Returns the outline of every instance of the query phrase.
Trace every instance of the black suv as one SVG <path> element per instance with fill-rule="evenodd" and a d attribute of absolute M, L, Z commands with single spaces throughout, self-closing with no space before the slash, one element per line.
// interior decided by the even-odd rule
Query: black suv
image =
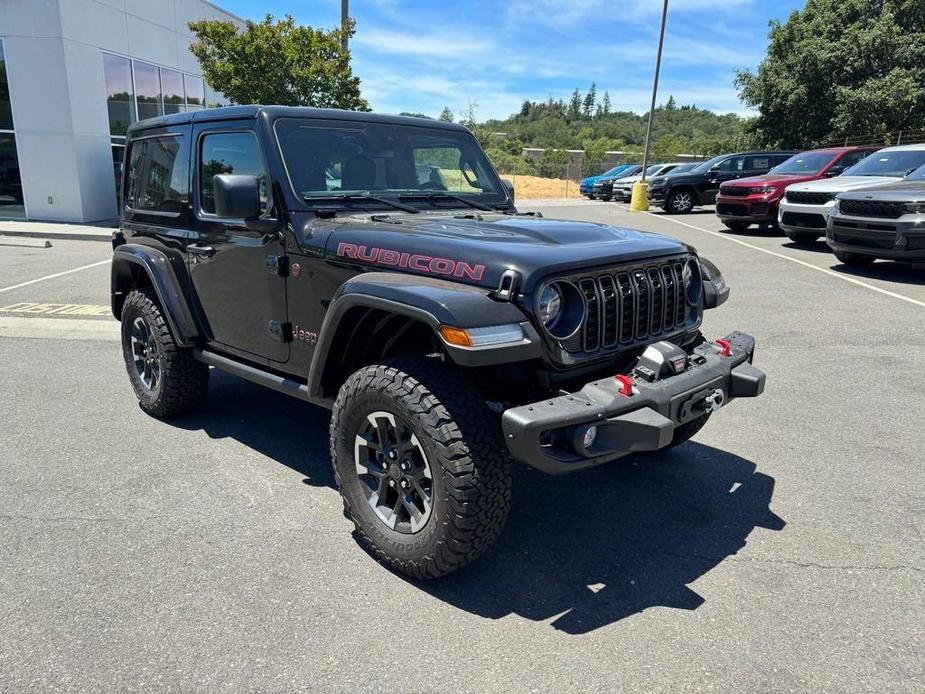
<path fill-rule="evenodd" d="M 754 340 L 741 332 L 710 342 L 699 333 L 703 312 L 724 302 L 729 291 L 720 272 L 692 248 L 671 238 L 587 222 L 549 220 L 515 210 L 512 189 L 500 180 L 472 134 L 462 126 L 418 119 L 303 108 L 241 106 L 171 115 L 134 124 L 128 132 L 121 228 L 114 238 L 112 309 L 121 324 L 125 368 L 143 411 L 164 418 L 190 412 L 204 401 L 211 366 L 331 410 L 330 447 L 336 481 L 359 539 L 377 558 L 397 570 L 422 579 L 447 574 L 478 556 L 497 539 L 509 511 L 512 459 L 551 473 L 564 473 L 609 461 L 632 452 L 662 449 L 688 440 L 726 401 L 761 394 L 765 375 L 751 365 Z"/>
<path fill-rule="evenodd" d="M 648 197 L 650 203 L 660 206 L 670 214 L 690 213 L 696 206 L 713 204 L 722 183 L 740 178 L 765 174 L 772 168 L 790 158 L 795 152 L 772 151 L 774 152 L 745 152 L 721 155 L 702 163 L 690 171 L 654 178 L 649 182 Z"/>

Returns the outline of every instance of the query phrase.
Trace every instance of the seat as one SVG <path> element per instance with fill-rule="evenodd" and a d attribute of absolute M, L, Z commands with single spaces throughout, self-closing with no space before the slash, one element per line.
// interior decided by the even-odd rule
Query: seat
<path fill-rule="evenodd" d="M 376 175 L 376 166 L 374 161 L 365 155 L 355 155 L 344 164 L 342 175 L 342 190 L 370 190 L 375 187 Z"/>

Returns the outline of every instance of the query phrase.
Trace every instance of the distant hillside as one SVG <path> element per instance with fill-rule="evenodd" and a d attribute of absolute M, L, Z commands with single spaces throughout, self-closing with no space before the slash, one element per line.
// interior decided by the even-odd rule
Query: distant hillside
<path fill-rule="evenodd" d="M 612 111 L 609 95 L 605 92 L 599 101 L 594 85 L 585 95 L 576 89 L 569 101 L 550 99 L 544 102 L 525 101 L 519 112 L 503 120 L 490 120 L 477 126 L 479 136 L 500 168 L 509 169 L 518 168 L 519 162 L 513 161 L 524 147 L 585 150 L 585 159 L 592 170 L 595 162 L 603 161 L 605 151 L 642 151 L 645 139 L 647 116 L 624 111 Z M 748 147 L 751 143 L 745 127 L 749 120 L 733 114 L 722 115 L 690 105 L 677 106 L 672 96 L 656 110 L 653 137 L 653 160 L 667 160 L 679 154 L 711 155 Z"/>

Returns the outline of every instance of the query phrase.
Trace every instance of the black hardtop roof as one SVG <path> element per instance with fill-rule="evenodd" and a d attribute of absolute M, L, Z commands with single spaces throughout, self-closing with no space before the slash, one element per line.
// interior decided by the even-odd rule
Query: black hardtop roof
<path fill-rule="evenodd" d="M 175 125 L 226 120 L 256 119 L 262 115 L 271 119 L 285 117 L 353 121 L 396 125 L 432 127 L 458 131 L 469 132 L 464 126 L 432 119 L 409 116 L 401 116 L 335 109 L 283 106 L 241 105 L 202 109 L 184 113 L 173 114 L 146 119 L 132 124 L 128 130 L 129 134 L 142 130 Z"/>

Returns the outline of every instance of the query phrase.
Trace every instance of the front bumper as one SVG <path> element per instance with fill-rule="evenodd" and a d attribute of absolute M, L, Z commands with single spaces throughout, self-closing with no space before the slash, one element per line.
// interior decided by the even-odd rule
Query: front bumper
<path fill-rule="evenodd" d="M 811 231 L 818 231 L 821 237 L 825 232 L 827 218 L 834 202 L 823 205 L 814 205 L 794 203 L 788 203 L 785 198 L 779 203 L 778 212 L 778 226 L 785 232 L 792 232 L 797 233 Z"/>
<path fill-rule="evenodd" d="M 756 397 L 764 391 L 765 374 L 751 365 L 755 342 L 751 336 L 736 331 L 725 338 L 730 346 L 730 356 L 723 356 L 715 343 L 704 343 L 692 350 L 687 368 L 682 373 L 650 382 L 636 378 L 632 395 L 621 395 L 621 383 L 614 378 L 606 378 L 587 384 L 577 392 L 506 410 L 502 416 L 502 429 L 511 456 L 516 460 L 546 473 L 561 474 L 605 463 L 633 452 L 659 450 L 671 442 L 675 428 L 707 412 L 707 399 L 720 390 L 725 401 L 740 397 Z M 584 434 L 592 424 L 597 426 L 597 439 L 590 448 L 583 448 Z"/>
<path fill-rule="evenodd" d="M 842 216 L 836 213 L 829 217 L 826 232 L 826 242 L 833 250 L 878 258 L 918 263 L 925 262 L 925 215 L 909 215 L 900 219 L 888 219 L 853 217 Z"/>
<path fill-rule="evenodd" d="M 666 200 L 667 188 L 665 187 L 653 188 L 649 187 L 647 191 L 647 195 L 649 202 L 660 204 Z"/>
<path fill-rule="evenodd" d="M 777 218 L 778 200 L 770 200 L 765 197 L 752 200 L 743 197 L 727 196 L 718 195 L 716 199 L 716 214 L 719 219 L 725 221 L 739 221 L 755 223 L 774 222 Z"/>

